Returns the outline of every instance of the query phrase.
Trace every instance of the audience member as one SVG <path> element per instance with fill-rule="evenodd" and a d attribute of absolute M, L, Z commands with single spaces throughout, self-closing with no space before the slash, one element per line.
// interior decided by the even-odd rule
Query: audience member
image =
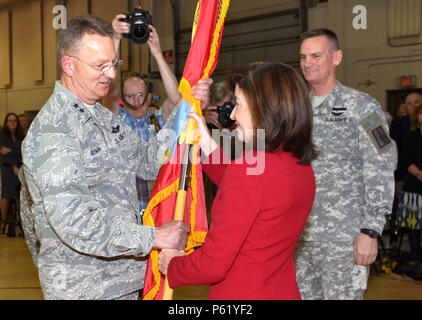
<path fill-rule="evenodd" d="M 0 133 L 0 146 L 1 150 L 0 154 L 1 164 L 1 184 L 2 188 L 1 197 L 1 204 L 0 208 L 1 212 L 2 224 L 0 230 L 0 234 L 3 236 L 7 236 L 7 226 L 6 221 L 9 208 L 10 200 L 17 200 L 19 191 L 19 181 L 18 176 L 19 170 L 22 164 L 21 145 L 23 138 L 23 133 L 18 120 L 18 116 L 13 113 L 8 113 L 5 118 L 2 130 Z M 16 218 L 19 219 L 19 215 L 16 211 Z"/>
<path fill-rule="evenodd" d="M 398 162 L 398 153 L 396 141 L 392 140 L 391 141 L 393 145 L 391 151 L 392 151 L 392 155 L 394 166 L 394 170 L 398 169 L 397 168 Z M 387 123 L 388 127 L 391 128 L 391 124 L 393 120 L 391 114 L 387 111 L 383 110 L 384 115 Z"/>
<path fill-rule="evenodd" d="M 413 116 L 415 107 L 422 103 L 422 95 L 416 92 L 414 92 L 408 95 L 405 100 L 407 115 L 393 121 L 392 122 L 390 130 L 390 135 L 392 139 L 396 142 L 398 153 L 398 163 L 397 168 L 395 172 L 395 195 L 396 199 L 400 198 L 404 182 L 405 177 L 407 174 L 407 168 L 404 162 L 405 156 L 405 152 L 406 146 L 411 128 L 411 117 Z"/>
<path fill-rule="evenodd" d="M 225 103 L 229 102 L 234 105 L 235 101 L 234 94 L 228 89 L 225 81 L 220 81 L 212 85 L 210 89 L 210 104 L 204 109 L 203 116 L 213 138 L 222 149 L 228 154 L 232 161 L 241 154 L 236 154 L 236 144 L 235 135 L 232 135 L 229 130 L 234 128 L 234 125 L 229 128 L 223 128 L 223 127 L 219 120 L 218 108 L 223 106 Z M 204 183 L 204 188 L 208 217 L 208 221 L 210 224 L 210 217 L 209 215 L 215 195 L 217 194 L 218 188 L 206 174 L 203 175 Z M 237 148 L 238 153 L 244 148 Z"/>
<path fill-rule="evenodd" d="M 421 240 L 422 220 L 422 103 L 415 108 L 411 118 L 412 128 L 409 134 L 407 143 L 405 147 L 403 163 L 407 170 L 404 180 L 403 190 L 400 197 L 396 219 L 396 225 L 408 229 L 410 249 L 410 263 L 415 263 L 422 258 L 420 244 Z"/>
<path fill-rule="evenodd" d="M 377 237 L 382 233 L 386 220 L 384 216 L 391 213 L 394 192 L 393 163 L 391 151 L 392 143 L 388 136 L 388 128 L 380 106 L 376 100 L 368 95 L 343 85 L 336 80 L 336 67 L 342 62 L 342 54 L 336 34 L 332 30 L 321 29 L 305 32 L 302 36 L 300 50 L 300 63 L 304 76 L 311 88 L 311 96 L 313 108 L 313 140 L 321 155 L 312 164 L 316 180 L 316 195 L 312 210 L 306 223 L 295 254 L 296 271 L 299 288 L 304 299 L 362 299 L 366 288 L 369 272 L 369 265 L 375 261 L 378 250 Z"/>
<path fill-rule="evenodd" d="M 24 134 L 25 137 L 28 131 L 30 126 L 30 122 L 29 117 L 25 114 L 21 114 L 18 116 L 20 127 L 21 125 L 22 130 Z"/>
<path fill-rule="evenodd" d="M 399 119 L 403 117 L 408 115 L 407 106 L 407 104 L 406 103 L 402 103 L 397 109 L 396 114 L 396 119 Z"/>
<path fill-rule="evenodd" d="M 219 164 L 214 164 L 214 158 L 203 169 L 220 186 L 212 211 L 212 225 L 202 247 L 183 258 L 184 252 L 161 250 L 159 262 L 161 272 L 167 274 L 170 287 L 174 288 L 186 285 L 201 285 L 210 284 L 209 299 L 301 299 L 296 280 L 292 255 L 304 224 L 311 208 L 315 192 L 315 180 L 310 163 L 315 157 L 312 141 L 312 109 L 306 85 L 300 75 L 291 67 L 277 63 L 264 62 L 252 64 L 233 70 L 227 80 L 231 91 L 235 93 L 236 105 L 230 117 L 236 121 L 239 137 L 253 148 L 244 152 L 242 161 L 223 165 L 219 156 L 222 151 L 210 135 L 204 120 L 196 114 L 190 115 L 197 121 L 200 132 L 200 146 L 204 154 L 220 160 Z M 265 165 L 262 172 L 253 172 L 248 156 L 255 153 Z"/>

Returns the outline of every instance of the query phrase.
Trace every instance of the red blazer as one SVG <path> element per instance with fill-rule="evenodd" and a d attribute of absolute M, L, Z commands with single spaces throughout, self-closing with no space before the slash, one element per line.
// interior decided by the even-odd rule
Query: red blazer
<path fill-rule="evenodd" d="M 283 151 L 274 153 L 258 152 L 259 161 L 255 152 L 255 156 L 249 151 L 242 156 L 243 164 L 215 165 L 204 165 L 204 171 L 219 187 L 212 209 L 210 228 L 204 244 L 190 255 L 172 259 L 169 265 L 168 274 L 169 285 L 173 288 L 188 285 L 211 285 L 209 291 L 209 299 L 302 299 L 297 285 L 293 256 L 294 250 L 313 203 L 315 192 L 315 181 L 311 165 L 298 165 L 298 159 Z M 255 173 L 261 168 L 262 174 L 250 174 L 255 167 Z"/>

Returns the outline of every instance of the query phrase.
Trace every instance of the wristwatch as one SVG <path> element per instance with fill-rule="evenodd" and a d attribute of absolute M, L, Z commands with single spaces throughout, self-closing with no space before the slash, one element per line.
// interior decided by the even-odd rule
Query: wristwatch
<path fill-rule="evenodd" d="M 360 229 L 361 233 L 365 234 L 372 238 L 377 238 L 379 235 L 379 233 L 372 229 Z"/>

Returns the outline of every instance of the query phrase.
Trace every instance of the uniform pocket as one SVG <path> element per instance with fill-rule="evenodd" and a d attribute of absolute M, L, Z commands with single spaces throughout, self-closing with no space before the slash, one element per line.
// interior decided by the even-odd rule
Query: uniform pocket
<path fill-rule="evenodd" d="M 369 274 L 369 267 L 367 266 L 354 265 L 353 269 L 352 270 L 352 281 L 353 289 L 356 290 L 365 290 L 367 289 L 367 285 Z"/>

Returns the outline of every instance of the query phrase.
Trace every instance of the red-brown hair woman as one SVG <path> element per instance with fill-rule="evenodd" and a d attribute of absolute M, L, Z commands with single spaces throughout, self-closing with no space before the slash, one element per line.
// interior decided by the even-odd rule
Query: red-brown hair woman
<path fill-rule="evenodd" d="M 228 87 L 235 94 L 236 104 L 230 118 L 236 120 L 238 136 L 251 148 L 243 153 L 242 157 L 230 163 L 222 161 L 218 164 L 212 164 L 216 160 L 220 160 L 218 154 L 221 150 L 209 135 L 204 121 L 196 114 L 190 115 L 197 121 L 201 137 L 200 144 L 203 153 L 213 160 L 204 165 L 204 171 L 219 187 L 211 212 L 211 225 L 203 246 L 187 256 L 176 250 L 162 250 L 159 263 L 161 272 L 166 273 L 171 288 L 188 285 L 210 285 L 209 299 L 301 299 L 296 280 L 293 252 L 313 203 L 315 192 L 315 182 L 311 162 L 316 156 L 312 140 L 312 108 L 306 84 L 299 74 L 289 66 L 279 63 L 262 62 L 248 65 L 232 71 L 227 80 Z"/>

